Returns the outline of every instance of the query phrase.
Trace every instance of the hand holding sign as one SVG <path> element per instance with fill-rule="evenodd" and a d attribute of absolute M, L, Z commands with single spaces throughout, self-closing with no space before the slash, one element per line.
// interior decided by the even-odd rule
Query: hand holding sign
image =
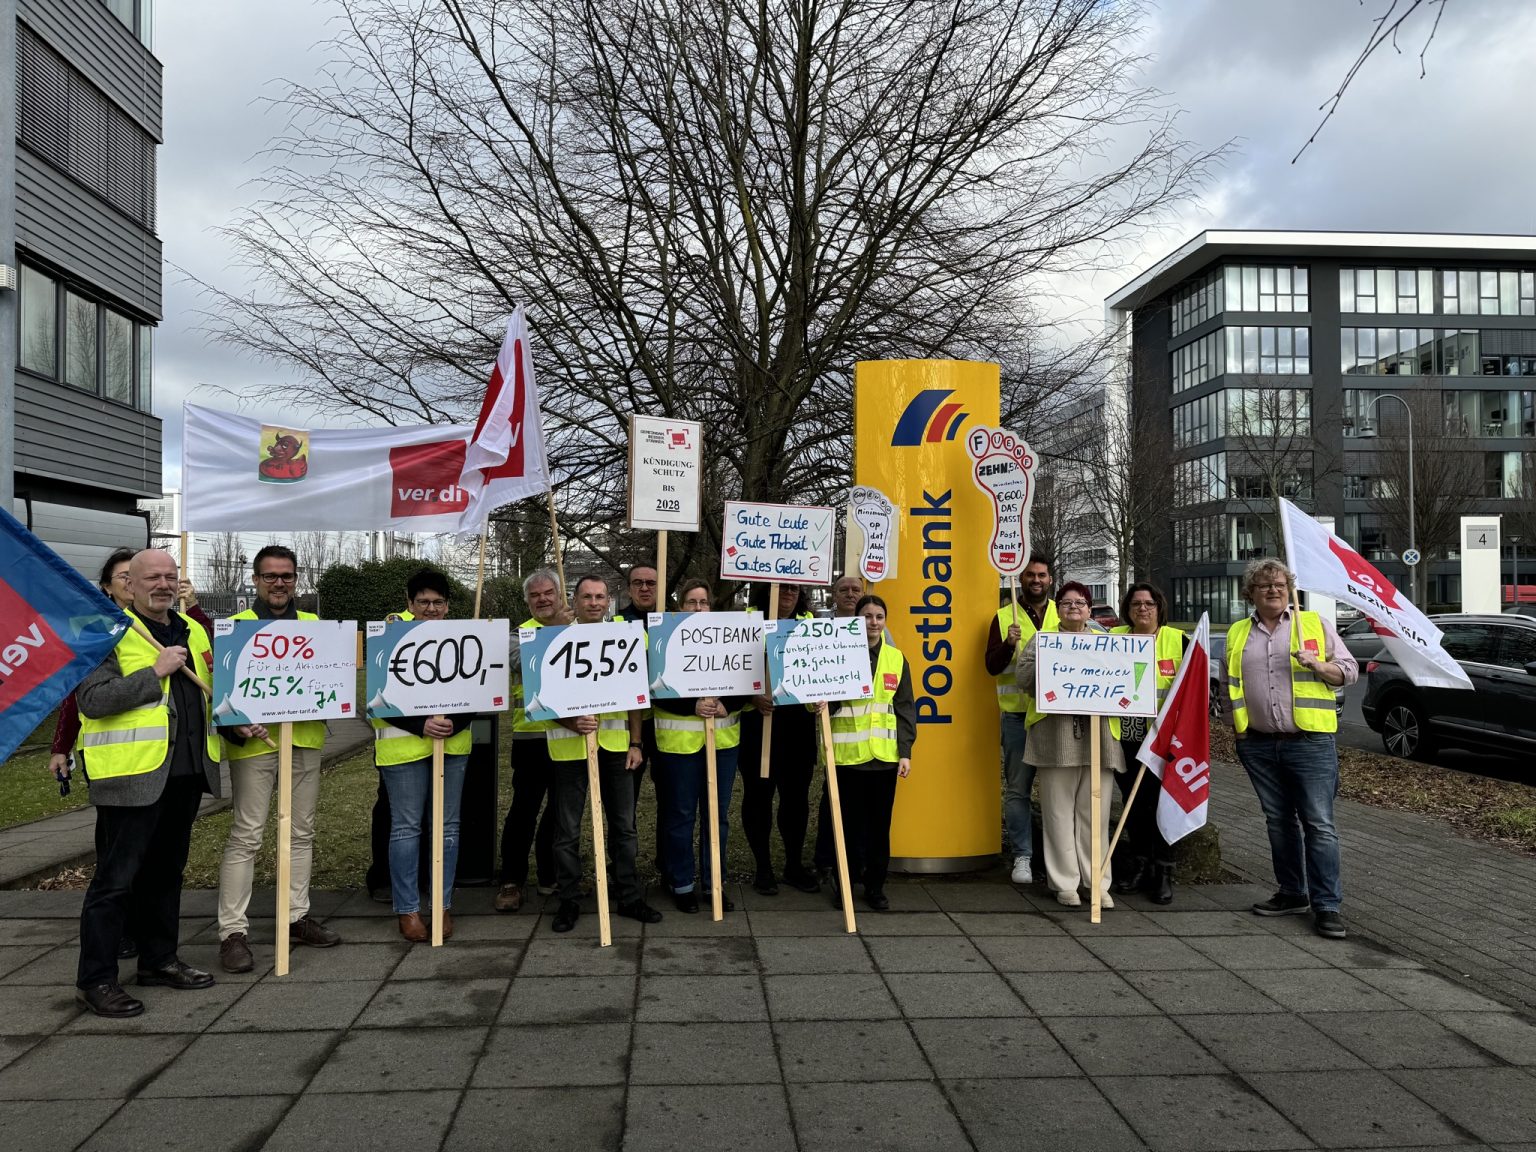
<path fill-rule="evenodd" d="M 1001 575 L 1018 577 L 1027 565 L 1029 554 L 1029 521 L 1034 487 L 1032 473 L 1038 461 L 1023 438 L 1004 429 L 979 426 L 971 430 L 966 439 L 966 449 L 973 462 L 973 481 L 993 501 L 994 525 L 988 549 L 991 562 Z"/>

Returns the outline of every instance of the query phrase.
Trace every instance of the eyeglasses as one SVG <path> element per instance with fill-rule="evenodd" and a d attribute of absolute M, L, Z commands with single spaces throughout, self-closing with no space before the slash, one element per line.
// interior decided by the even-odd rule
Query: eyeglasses
<path fill-rule="evenodd" d="M 1130 606 L 1131 610 L 1144 609 L 1154 609 L 1156 606 L 1154 601 L 1146 600 L 1141 601 L 1131 601 Z"/>
<path fill-rule="evenodd" d="M 1058 601 L 1058 606 L 1062 608 L 1085 608 L 1089 606 L 1087 600 L 1075 599 L 1065 599 Z"/>
<path fill-rule="evenodd" d="M 414 608 L 421 611 L 442 610 L 448 608 L 448 601 L 443 599 L 427 600 L 417 599 L 412 602 Z"/>
<path fill-rule="evenodd" d="M 1288 582 L 1270 582 L 1254 584 L 1253 587 L 1256 591 L 1288 590 L 1289 586 Z"/>
<path fill-rule="evenodd" d="M 258 573 L 256 578 L 266 584 L 289 583 L 293 583 L 297 580 L 296 573 Z"/>

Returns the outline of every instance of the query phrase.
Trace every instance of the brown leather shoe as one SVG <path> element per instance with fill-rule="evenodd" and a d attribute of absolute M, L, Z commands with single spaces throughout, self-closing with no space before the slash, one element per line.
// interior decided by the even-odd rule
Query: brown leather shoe
<path fill-rule="evenodd" d="M 493 903 L 494 910 L 499 913 L 508 913 L 517 912 L 521 907 L 523 900 L 522 890 L 520 885 L 510 883 L 501 885 Z"/>
<path fill-rule="evenodd" d="M 248 945 L 246 932 L 233 932 L 220 943 L 219 955 L 222 968 L 228 973 L 246 973 L 253 971 L 254 961 L 253 955 Z"/>
<path fill-rule="evenodd" d="M 446 909 L 441 913 L 442 921 L 442 939 L 446 941 L 452 937 L 453 931 L 453 919 L 451 910 Z"/>
<path fill-rule="evenodd" d="M 400 934 L 409 942 L 427 942 L 430 938 L 427 926 L 418 912 L 406 913 L 398 916 Z"/>
<path fill-rule="evenodd" d="M 290 944 L 305 945 L 318 948 L 328 948 L 340 943 L 341 939 L 338 933 L 306 915 L 290 924 Z"/>

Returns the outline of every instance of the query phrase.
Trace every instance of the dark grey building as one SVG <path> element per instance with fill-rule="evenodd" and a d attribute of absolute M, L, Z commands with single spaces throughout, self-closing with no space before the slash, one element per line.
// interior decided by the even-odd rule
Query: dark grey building
<path fill-rule="evenodd" d="M 1168 586 L 1176 618 L 1190 620 L 1208 608 L 1217 624 L 1243 613 L 1237 577 L 1247 559 L 1279 553 L 1274 510 L 1277 493 L 1334 522 L 1336 531 L 1392 579 L 1407 586 L 1408 513 L 1406 452 L 1411 417 L 1417 486 L 1411 522 L 1425 558 L 1419 593 L 1431 607 L 1460 604 L 1456 524 L 1461 514 L 1502 514 L 1506 544 L 1536 512 L 1536 237 L 1328 232 L 1206 231 L 1107 299 L 1107 323 L 1125 338 L 1129 402 L 1167 413 L 1177 494 L 1169 518 L 1151 542 L 1152 577 Z M 1519 546 L 1521 568 L 1536 574 L 1535 538 Z M 1505 548 L 1504 583 L 1509 585 L 1516 558 Z"/>
<path fill-rule="evenodd" d="M 153 336 L 161 314 L 161 246 L 156 234 L 156 149 L 161 140 L 161 66 L 150 50 L 152 0 L 0 0 L 0 260 L 0 500 L 73 563 L 94 575 L 105 549 L 119 543 L 145 545 L 147 520 L 135 510 L 140 499 L 161 494 L 161 422 L 152 415 Z"/>

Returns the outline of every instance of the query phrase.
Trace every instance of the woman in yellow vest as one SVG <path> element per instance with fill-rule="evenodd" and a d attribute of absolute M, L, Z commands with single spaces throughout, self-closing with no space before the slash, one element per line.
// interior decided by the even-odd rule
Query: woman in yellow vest
<path fill-rule="evenodd" d="M 1127 856 L 1112 891 L 1123 894 L 1145 890 L 1154 904 L 1165 905 L 1172 902 L 1174 863 L 1173 850 L 1160 833 L 1156 818 L 1161 790 L 1159 779 L 1150 772 L 1144 774 L 1126 823 Z M 1159 710 L 1176 675 L 1189 641 L 1184 632 L 1167 625 L 1168 607 L 1165 595 L 1151 583 L 1137 582 L 1127 590 L 1120 603 L 1120 616 L 1129 623 L 1113 628 L 1111 632 L 1155 636 L 1155 680 Z M 1128 799 L 1138 771 L 1137 755 L 1152 723 L 1147 717 L 1122 717 L 1120 740 L 1125 768 L 1115 776 L 1123 801 Z"/>
<path fill-rule="evenodd" d="M 1069 907 L 1081 906 L 1080 890 L 1091 891 L 1091 723 L 1102 724 L 1100 795 L 1108 797 L 1113 773 L 1123 766 L 1119 718 L 1038 712 L 1034 699 L 1037 634 L 1022 648 L 1017 667 L 1017 683 L 1032 696 L 1026 719 L 1027 737 L 1024 756 L 1036 768 L 1039 781 L 1047 881 L 1059 904 Z M 1073 581 L 1063 584 L 1056 594 L 1060 633 L 1089 631 L 1090 594 L 1083 584 Z M 1106 867 L 1102 880 L 1101 907 L 1111 908 L 1110 869 Z M 1101 840 L 1108 844 L 1109 803 L 1101 803 Z"/>
<path fill-rule="evenodd" d="M 885 642 L 886 604 L 880 596 L 867 594 L 858 601 L 855 613 L 864 619 L 872 673 L 872 699 L 831 703 L 833 740 L 850 878 L 863 877 L 865 903 L 877 912 L 889 909 L 889 900 L 883 892 L 890 859 L 890 827 L 898 778 L 909 776 L 916 733 L 916 713 L 909 662 L 893 644 Z M 818 713 L 824 705 L 816 704 L 811 710 Z"/>
<path fill-rule="evenodd" d="M 720 852 L 723 863 L 728 835 L 729 809 L 737 768 L 742 698 L 653 699 L 658 765 L 668 784 L 658 819 L 663 826 L 666 872 L 671 879 L 673 900 L 680 913 L 698 913 L 700 900 L 695 887 L 695 826 L 697 821 L 698 874 L 705 887 L 712 887 L 713 877 L 707 872 L 711 855 L 707 806 L 707 764 L 705 718 L 715 717 L 718 816 L 721 838 Z M 684 613 L 709 612 L 711 605 L 711 586 L 701 578 L 684 582 L 677 599 Z M 724 909 L 733 910 L 734 902 L 724 897 Z"/>

